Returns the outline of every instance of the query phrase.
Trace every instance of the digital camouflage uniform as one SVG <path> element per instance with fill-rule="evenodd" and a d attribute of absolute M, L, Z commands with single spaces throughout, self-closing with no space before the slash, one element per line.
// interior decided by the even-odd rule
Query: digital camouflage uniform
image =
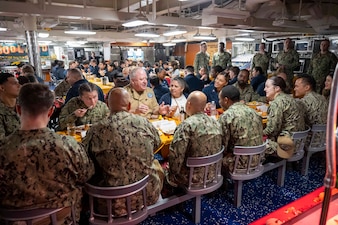
<path fill-rule="evenodd" d="M 94 167 L 82 145 L 77 143 L 73 137 L 59 135 L 47 128 L 26 131 L 18 130 L 3 140 L 0 145 L 0 172 L 1 176 L 0 183 L 0 197 L 1 207 L 12 208 L 36 207 L 37 208 L 53 208 L 68 207 L 75 203 L 79 210 L 82 194 L 82 186 L 94 173 Z M 76 216 L 80 215 L 78 209 Z"/>
<path fill-rule="evenodd" d="M 75 123 L 76 126 L 83 125 L 87 123 L 92 124 L 96 123 L 100 121 L 108 116 L 110 112 L 106 104 L 100 101 L 98 101 L 95 107 L 91 109 L 88 109 L 86 113 L 83 117 L 76 117 L 74 113 L 75 110 L 82 108 L 87 108 L 87 107 L 80 98 L 81 97 L 75 97 L 65 104 L 61 111 L 59 118 L 59 129 L 64 131 L 67 127 L 67 123 Z"/>
<path fill-rule="evenodd" d="M 7 136 L 12 133 L 17 129 L 20 127 L 20 120 L 18 115 L 13 108 L 9 107 L 8 107 L 0 101 L 0 140 L 1 140 L 6 136 Z"/>
<path fill-rule="evenodd" d="M 62 97 L 66 96 L 69 89 L 70 89 L 71 85 L 64 79 L 65 80 L 61 80 L 63 81 L 57 85 L 54 90 L 55 96 Z"/>
<path fill-rule="evenodd" d="M 261 67 L 263 72 L 265 76 L 267 76 L 267 72 L 269 64 L 270 56 L 266 51 L 265 54 L 257 53 L 254 56 L 252 60 L 251 67 L 252 70 L 255 67 Z"/>
<path fill-rule="evenodd" d="M 316 91 L 319 93 L 324 84 L 326 77 L 330 72 L 330 71 L 334 71 L 337 63 L 337 58 L 335 54 L 331 52 L 327 52 L 326 54 L 322 54 L 319 52 L 312 57 L 307 73 L 313 76 L 316 81 Z"/>
<path fill-rule="evenodd" d="M 297 51 L 293 49 L 291 49 L 287 52 L 286 52 L 283 50 L 279 52 L 275 59 L 275 62 L 279 64 L 280 66 L 283 65 L 284 67 L 284 72 L 286 73 L 288 81 L 290 86 L 293 86 L 294 71 L 299 65 L 299 55 Z"/>
<path fill-rule="evenodd" d="M 215 52 L 212 59 L 212 66 L 216 66 L 218 65 L 222 67 L 224 69 L 231 65 L 231 54 L 227 52 Z"/>
<path fill-rule="evenodd" d="M 200 157 L 215 154 L 221 150 L 222 140 L 220 126 L 216 120 L 202 113 L 198 113 L 189 117 L 185 120 L 176 128 L 173 139 L 170 146 L 169 161 L 169 181 L 175 184 L 181 184 L 188 185 L 189 169 L 186 165 L 186 161 L 188 157 Z M 195 170 L 192 182 L 198 184 L 203 184 L 204 169 L 199 170 Z M 208 180 L 212 180 L 215 176 L 214 171 L 210 168 L 208 176 Z"/>
<path fill-rule="evenodd" d="M 199 69 L 203 67 L 207 69 L 207 73 L 209 70 L 209 66 L 210 56 L 207 52 L 203 53 L 204 52 L 198 52 L 195 57 L 194 62 L 194 70 L 197 75 L 199 70 Z"/>
<path fill-rule="evenodd" d="M 155 203 L 158 199 L 162 188 L 163 180 L 163 172 L 157 160 L 154 160 L 153 151 L 157 149 L 161 143 L 158 131 L 146 118 L 126 112 L 119 112 L 113 114 L 106 119 L 92 126 L 88 131 L 83 143 L 93 160 L 96 166 L 96 171 L 95 178 L 91 183 L 101 186 L 120 186 L 130 184 L 140 180 L 146 175 L 150 175 L 147 187 L 147 204 L 150 205 Z M 113 214 L 117 215 L 121 215 L 126 213 L 124 201 L 120 199 L 113 203 Z M 132 210 L 141 207 L 143 203 L 141 195 L 136 195 L 132 200 Z M 98 206 L 103 211 L 103 202 Z"/>
<path fill-rule="evenodd" d="M 237 88 L 239 90 L 240 94 L 240 100 L 244 100 L 245 102 L 258 101 L 264 102 L 266 101 L 266 97 L 261 96 L 255 92 L 250 84 L 246 84 L 246 86 L 243 90 L 239 85 L 237 81 L 236 83 L 232 85 Z"/>
<path fill-rule="evenodd" d="M 150 118 L 152 114 L 159 109 L 159 105 L 156 99 L 153 89 L 147 87 L 147 89 L 140 94 L 137 91 L 133 90 L 131 86 L 129 85 L 123 88 L 129 93 L 130 99 L 130 111 L 133 112 L 138 108 L 140 104 L 148 105 L 149 109 L 147 113 L 139 114 L 140 115 L 145 117 Z"/>
<path fill-rule="evenodd" d="M 303 113 L 304 111 L 305 124 L 309 127 L 311 128 L 313 124 L 325 124 L 327 123 L 328 103 L 324 96 L 321 95 L 313 91 L 304 96 L 303 98 L 299 100 L 299 101 L 301 105 Z M 308 136 L 307 143 L 308 144 L 310 143 L 312 136 L 312 132 L 310 131 Z M 318 143 L 320 140 L 320 136 L 318 135 L 313 138 L 315 138 L 313 143 Z"/>
<path fill-rule="evenodd" d="M 233 151 L 234 146 L 257 146 L 263 144 L 263 128 L 262 119 L 254 110 L 242 103 L 238 102 L 232 105 L 222 114 L 218 120 L 221 126 L 222 132 L 223 143 L 225 150 L 223 161 L 223 165 L 231 171 L 233 171 L 234 164 L 234 160 Z M 248 157 L 241 157 L 239 163 L 238 168 L 244 168 L 248 163 Z M 258 156 L 253 159 L 252 165 L 254 166 L 257 165 L 258 161 L 257 162 Z"/>
<path fill-rule="evenodd" d="M 269 103 L 267 120 L 267 124 L 265 129 L 263 130 L 263 134 L 266 135 L 269 139 L 268 147 L 266 153 L 271 155 L 277 151 L 277 140 L 278 136 L 282 133 L 286 133 L 292 136 L 292 132 L 301 131 L 305 130 L 304 112 L 302 112 L 301 107 L 293 97 L 287 94 L 283 93 L 279 93 L 274 100 Z"/>

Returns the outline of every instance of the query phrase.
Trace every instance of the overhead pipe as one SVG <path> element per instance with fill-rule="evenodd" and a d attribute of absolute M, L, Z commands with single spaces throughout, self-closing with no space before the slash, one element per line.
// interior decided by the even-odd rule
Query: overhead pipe
<path fill-rule="evenodd" d="M 251 1 L 246 1 L 245 4 L 245 9 L 249 11 L 249 12 L 253 12 L 257 11 L 260 6 L 260 4 L 267 3 L 265 2 L 270 2 L 270 0 L 249 0 Z M 241 11 L 241 7 L 239 5 L 239 7 Z M 238 1 L 241 2 L 241 0 Z"/>

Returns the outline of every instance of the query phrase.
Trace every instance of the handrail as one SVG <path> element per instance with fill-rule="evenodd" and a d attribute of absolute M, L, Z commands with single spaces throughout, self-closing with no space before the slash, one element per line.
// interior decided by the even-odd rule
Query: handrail
<path fill-rule="evenodd" d="M 326 223 L 327 215 L 329 207 L 331 195 L 331 190 L 335 187 L 336 179 L 336 136 L 335 131 L 337 127 L 337 111 L 338 103 L 337 105 L 338 97 L 338 89 L 337 91 L 338 83 L 338 65 L 337 63 L 335 70 L 332 83 L 331 90 L 329 105 L 327 121 L 326 150 L 326 172 L 324 180 L 325 192 L 322 208 L 320 220 L 320 225 L 325 225 Z"/>

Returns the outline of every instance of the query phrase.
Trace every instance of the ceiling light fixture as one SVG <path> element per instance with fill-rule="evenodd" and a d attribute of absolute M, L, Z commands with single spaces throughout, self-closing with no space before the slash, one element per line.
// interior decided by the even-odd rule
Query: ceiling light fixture
<path fill-rule="evenodd" d="M 150 31 L 146 31 L 144 32 L 140 32 L 135 34 L 135 36 L 139 37 L 152 38 L 159 37 L 160 35 L 154 32 Z"/>
<path fill-rule="evenodd" d="M 138 26 L 147 25 L 149 24 L 149 22 L 146 16 L 140 13 L 141 14 L 139 14 L 133 19 L 122 24 L 122 26 L 127 27 L 134 27 Z"/>
<path fill-rule="evenodd" d="M 167 43 L 163 43 L 162 45 L 168 47 L 177 45 L 175 44 L 177 43 L 170 42 L 165 42 Z"/>
<path fill-rule="evenodd" d="M 7 28 L 3 27 L 0 27 L 0 31 L 7 31 Z"/>
<path fill-rule="evenodd" d="M 42 38 L 46 38 L 49 37 L 49 33 L 45 33 L 42 32 L 38 33 L 38 37 Z"/>
<path fill-rule="evenodd" d="M 84 35 L 95 35 L 96 33 L 95 31 L 87 30 L 67 30 L 65 31 L 64 32 L 64 33 L 69 34 Z"/>
<path fill-rule="evenodd" d="M 199 29 L 195 35 L 193 35 L 194 40 L 195 39 L 202 40 L 214 40 L 218 38 L 212 33 L 212 30 L 211 33 L 208 35 L 203 35 L 199 33 Z"/>
<path fill-rule="evenodd" d="M 251 37 L 236 37 L 235 40 L 238 41 L 246 41 L 251 42 L 249 41 L 254 41 L 255 39 Z"/>
<path fill-rule="evenodd" d="M 163 33 L 164 36 L 173 36 L 187 33 L 187 31 L 183 29 L 173 29 L 175 30 L 170 30 Z"/>
<path fill-rule="evenodd" d="M 188 41 L 187 40 L 183 35 L 179 37 L 175 37 L 170 41 L 176 43 Z"/>

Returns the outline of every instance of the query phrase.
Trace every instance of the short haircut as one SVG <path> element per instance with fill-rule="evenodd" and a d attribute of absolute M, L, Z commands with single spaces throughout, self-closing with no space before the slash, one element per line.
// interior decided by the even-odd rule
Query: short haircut
<path fill-rule="evenodd" d="M 79 89 L 79 96 L 81 96 L 85 93 L 83 92 L 90 92 L 97 91 L 97 86 L 94 84 L 89 82 L 85 82 L 87 83 L 84 83 L 80 85 L 78 91 Z"/>
<path fill-rule="evenodd" d="M 205 45 L 208 44 L 204 41 L 203 41 L 199 44 L 201 45 Z"/>
<path fill-rule="evenodd" d="M 268 79 L 271 80 L 273 85 L 281 88 L 281 89 L 284 93 L 286 89 L 286 83 L 284 79 L 280 77 L 276 76 L 274 76 Z"/>
<path fill-rule="evenodd" d="M 300 74 L 297 79 L 302 79 L 302 83 L 306 85 L 309 85 L 311 89 L 312 90 L 316 90 L 316 82 L 314 78 L 312 78 L 314 77 L 307 74 Z"/>
<path fill-rule="evenodd" d="M 27 83 L 22 86 L 19 93 L 18 99 L 18 103 L 23 111 L 27 111 L 30 115 L 38 115 L 47 111 L 48 111 L 49 108 L 53 106 L 54 102 L 54 94 L 51 90 L 50 91 L 48 86 L 43 84 L 37 83 Z"/>
<path fill-rule="evenodd" d="M 261 67 L 257 66 L 253 68 L 261 74 L 263 74 L 263 71 Z"/>
<path fill-rule="evenodd" d="M 185 71 L 186 70 L 191 73 L 194 73 L 194 67 L 189 65 L 185 67 Z"/>
<path fill-rule="evenodd" d="M 225 45 L 224 42 L 219 42 L 219 45 L 223 45 L 224 46 Z"/>
<path fill-rule="evenodd" d="M 129 76 L 131 81 L 133 79 L 134 79 L 139 72 L 140 71 L 144 71 L 142 72 L 146 73 L 144 69 L 141 67 L 135 67 L 131 72 Z"/>
<path fill-rule="evenodd" d="M 232 66 L 232 68 L 231 66 L 229 70 L 232 71 L 237 75 L 239 74 L 240 70 L 240 68 L 236 66 Z"/>
<path fill-rule="evenodd" d="M 12 74 L 10 73 L 0 73 L 0 85 L 3 84 L 8 81 L 8 78 L 12 77 L 16 77 Z"/>
<path fill-rule="evenodd" d="M 89 61 L 87 60 L 82 63 L 84 65 L 88 65 L 89 63 Z"/>
<path fill-rule="evenodd" d="M 160 85 L 160 81 L 158 76 L 154 75 L 151 75 L 153 76 L 150 76 L 149 80 L 150 84 L 151 84 L 156 87 L 156 86 Z"/>
<path fill-rule="evenodd" d="M 31 65 L 27 64 L 26 63 L 23 67 L 22 65 L 22 73 L 27 74 L 33 74 L 33 76 L 35 72 L 33 67 Z"/>
<path fill-rule="evenodd" d="M 124 76 L 122 72 L 117 72 L 119 73 L 114 73 L 113 78 L 114 79 L 123 78 Z"/>
<path fill-rule="evenodd" d="M 231 85 L 226 85 L 228 86 L 223 87 L 221 91 L 221 96 L 223 100 L 226 97 L 232 101 L 234 102 L 238 102 L 240 99 L 240 94 L 239 90 L 235 87 Z"/>
<path fill-rule="evenodd" d="M 223 68 L 219 65 L 214 66 L 212 67 L 216 73 L 219 73 L 223 71 Z"/>
<path fill-rule="evenodd" d="M 185 79 L 179 76 L 174 77 L 171 81 L 172 84 L 172 81 L 177 81 L 182 88 L 183 86 L 183 92 L 187 92 L 188 90 L 188 86 L 185 80 L 183 80 Z"/>
<path fill-rule="evenodd" d="M 224 76 L 224 77 L 227 82 L 231 79 L 230 78 L 229 74 L 224 71 L 221 72 L 217 74 L 217 76 L 221 75 Z"/>
<path fill-rule="evenodd" d="M 78 79 L 81 79 L 82 77 L 82 72 L 77 68 L 70 68 L 72 69 L 68 69 L 67 73 L 71 76 L 73 76 Z"/>

